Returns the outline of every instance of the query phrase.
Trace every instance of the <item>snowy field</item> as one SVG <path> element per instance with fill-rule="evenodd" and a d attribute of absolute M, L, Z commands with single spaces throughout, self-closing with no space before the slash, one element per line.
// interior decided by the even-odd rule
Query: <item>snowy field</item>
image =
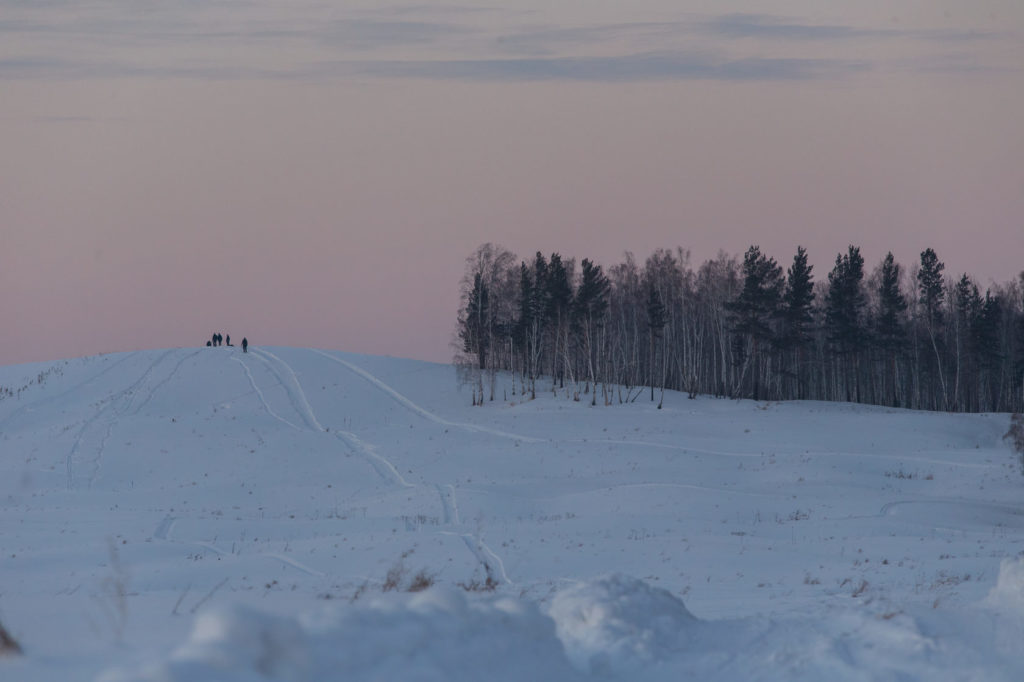
<path fill-rule="evenodd" d="M 496 402 L 474 408 L 450 366 L 308 349 L 255 347 L 158 350 L 0 368 L 0 460 L 0 621 L 23 648 L 23 655 L 0 657 L 0 681 L 467 680 L 1024 680 L 1024 476 L 1005 442 L 1008 415 L 952 415 L 824 403 L 759 403 L 667 394 L 661 411 L 643 396 L 632 404 L 594 407 L 545 390 L 525 403 L 504 378 Z"/>

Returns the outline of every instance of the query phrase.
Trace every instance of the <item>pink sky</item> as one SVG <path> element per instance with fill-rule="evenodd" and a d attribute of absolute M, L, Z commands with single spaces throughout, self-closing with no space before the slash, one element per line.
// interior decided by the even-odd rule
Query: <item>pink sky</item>
<path fill-rule="evenodd" d="M 926 246 L 935 248 L 951 276 L 967 271 L 983 285 L 1011 280 L 1024 268 L 1024 8 L 1014 2 L 864 3 L 758 2 L 758 15 L 741 14 L 744 4 L 643 2 L 620 9 L 580 2 L 486 10 L 438 4 L 334 9 L 298 2 L 173 7 L 146 14 L 123 0 L 88 4 L 87 9 L 0 2 L 0 313 L 0 365 L 151 347 L 200 345 L 216 330 L 259 344 L 310 346 L 447 361 L 464 259 L 482 242 L 500 243 L 525 259 L 538 250 L 613 264 L 629 249 L 642 260 L 656 247 L 688 247 L 697 265 L 721 249 L 738 254 L 754 243 L 786 265 L 802 243 L 823 280 L 837 252 L 858 244 L 872 269 L 889 249 L 908 268 Z"/>

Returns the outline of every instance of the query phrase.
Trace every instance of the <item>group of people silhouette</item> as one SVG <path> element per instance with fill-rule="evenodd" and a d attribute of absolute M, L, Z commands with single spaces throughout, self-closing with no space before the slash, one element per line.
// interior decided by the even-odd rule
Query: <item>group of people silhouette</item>
<path fill-rule="evenodd" d="M 219 333 L 214 333 L 209 341 L 205 342 L 207 347 L 212 347 L 224 345 L 228 346 L 232 346 L 230 339 L 230 335 L 223 336 Z M 243 352 L 247 352 L 248 343 L 247 338 L 243 337 L 241 344 Z"/>

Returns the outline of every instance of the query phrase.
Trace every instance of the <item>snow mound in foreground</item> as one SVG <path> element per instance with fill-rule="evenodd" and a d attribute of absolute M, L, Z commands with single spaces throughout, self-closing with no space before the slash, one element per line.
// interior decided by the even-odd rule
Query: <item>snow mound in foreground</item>
<path fill-rule="evenodd" d="M 567 682 L 596 679 L 612 682 L 674 682 L 681 679 L 733 682 L 756 680 L 859 682 L 865 680 L 950 682 L 964 680 L 1014 682 L 1024 678 L 1024 663 L 1018 655 L 1023 630 L 1015 613 L 989 609 L 964 609 L 944 613 L 930 607 L 914 615 L 896 612 L 877 613 L 861 607 L 831 611 L 826 619 L 796 615 L 781 619 L 753 617 L 738 620 L 710 621 L 696 619 L 676 596 L 634 578 L 615 573 L 557 592 L 544 613 L 534 602 L 495 595 L 468 594 L 453 588 L 436 587 L 416 594 L 384 594 L 350 603 L 326 605 L 315 613 L 297 617 L 279 616 L 240 607 L 211 610 L 198 617 L 187 641 L 163 661 L 106 673 L 99 682 L 294 682 L 389 681 L 440 682 L 552 680 Z M 1019 597 L 1023 562 L 1008 562 L 994 593 L 1013 589 Z"/>
<path fill-rule="evenodd" d="M 414 680 L 418 682 L 486 680 L 575 679 L 579 676 L 567 662 L 553 624 L 533 603 L 498 597 L 471 599 L 460 591 L 447 588 L 434 588 L 415 594 L 385 595 L 352 605 L 329 606 L 312 615 L 296 618 L 280 617 L 238 607 L 212 610 L 199 617 L 188 640 L 164 662 L 135 671 L 114 671 L 100 679 L 106 682 L 245 682 L 270 679 L 293 682 L 347 680 Z"/>
<path fill-rule="evenodd" d="M 1024 614 L 1024 557 L 1014 559 L 1003 559 L 1000 565 L 1000 570 L 997 582 L 988 595 L 987 603 L 993 606 L 1015 610 Z"/>
<path fill-rule="evenodd" d="M 556 624 L 557 633 L 574 665 L 582 670 L 597 673 L 621 672 L 676 655 L 685 650 L 698 621 L 687 609 L 682 601 L 663 589 L 653 587 L 642 581 L 622 574 L 615 574 L 577 585 L 560 592 L 555 596 L 548 612 Z"/>

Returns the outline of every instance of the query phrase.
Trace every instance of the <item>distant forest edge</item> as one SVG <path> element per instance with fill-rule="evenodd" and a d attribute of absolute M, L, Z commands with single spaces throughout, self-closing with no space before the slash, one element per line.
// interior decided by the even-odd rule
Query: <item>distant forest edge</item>
<path fill-rule="evenodd" d="M 494 399 L 494 375 L 500 370 L 513 372 L 513 391 L 534 396 L 538 390 L 563 390 L 575 398 L 608 405 L 670 390 L 758 400 L 800 399 L 854 402 L 917 409 L 968 412 L 1024 412 L 1024 271 L 1018 280 L 981 290 L 971 276 L 946 277 L 944 264 L 929 247 L 907 271 L 889 253 L 867 277 L 858 246 L 838 254 L 826 280 L 816 280 L 805 250 L 800 246 L 787 269 L 752 245 L 741 258 L 723 253 L 692 269 L 688 250 L 657 250 L 641 266 L 630 253 L 607 270 L 585 258 L 579 262 L 556 253 L 524 260 L 497 245 L 483 244 L 467 260 L 457 324 L 456 361 L 474 387 L 473 402 Z"/>

